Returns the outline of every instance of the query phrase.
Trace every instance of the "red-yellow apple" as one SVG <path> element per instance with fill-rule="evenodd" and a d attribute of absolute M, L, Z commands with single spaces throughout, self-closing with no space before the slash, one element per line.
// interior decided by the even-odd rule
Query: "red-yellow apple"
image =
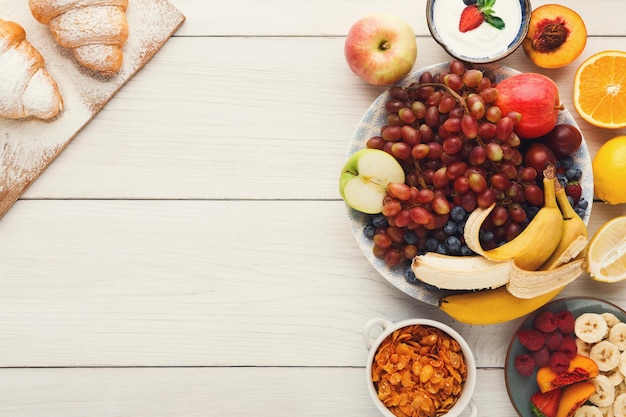
<path fill-rule="evenodd" d="M 345 58 L 352 71 L 366 82 L 373 85 L 389 85 L 401 79 L 411 71 L 416 60 L 417 54 L 417 45 L 414 31 L 407 22 L 396 16 L 384 14 L 372 14 L 361 19 L 354 23 L 347 36 L 344 48 Z"/>
<path fill-rule="evenodd" d="M 559 110 L 563 109 L 560 99 L 557 85 L 549 77 L 536 73 L 522 73 L 503 80 L 496 85 L 498 96 L 494 104 L 499 107 L 503 115 L 513 111 L 520 113 L 522 117 L 515 127 L 515 131 L 522 139 L 530 139 L 537 138 L 546 134 L 554 128 L 558 119 Z"/>

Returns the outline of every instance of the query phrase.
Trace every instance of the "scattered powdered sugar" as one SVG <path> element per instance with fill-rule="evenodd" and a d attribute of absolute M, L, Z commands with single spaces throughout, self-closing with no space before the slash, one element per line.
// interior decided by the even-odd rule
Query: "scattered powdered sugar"
<path fill-rule="evenodd" d="M 71 141 L 74 137 L 136 72 L 156 53 L 184 21 L 185 17 L 166 0 L 130 0 L 127 15 L 129 27 L 129 37 L 123 48 L 124 62 L 119 72 L 112 76 L 106 77 L 80 66 L 76 61 L 71 51 L 57 45 L 47 27 L 34 19 L 28 6 L 28 1 L 0 0 L 0 18 L 20 24 L 26 30 L 26 38 L 44 57 L 48 73 L 56 80 L 64 102 L 64 110 L 54 119 L 47 121 L 32 118 L 19 120 L 0 118 L 0 216 L 13 204 L 25 189 Z"/>

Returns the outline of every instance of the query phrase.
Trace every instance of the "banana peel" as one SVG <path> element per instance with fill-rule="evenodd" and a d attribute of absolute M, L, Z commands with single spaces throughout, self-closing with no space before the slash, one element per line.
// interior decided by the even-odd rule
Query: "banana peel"
<path fill-rule="evenodd" d="M 531 299 L 561 288 L 572 282 L 585 272 L 583 268 L 584 260 L 581 259 L 566 263 L 554 269 L 542 271 L 527 271 L 513 265 L 511 269 L 510 279 L 506 287 L 509 293 L 518 298 L 523 299 Z"/>

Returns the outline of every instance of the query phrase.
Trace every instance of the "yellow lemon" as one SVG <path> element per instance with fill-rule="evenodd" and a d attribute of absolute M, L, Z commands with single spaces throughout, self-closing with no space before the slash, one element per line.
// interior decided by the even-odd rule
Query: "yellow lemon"
<path fill-rule="evenodd" d="M 594 280 L 606 282 L 617 282 L 626 279 L 626 216 L 619 216 L 607 222 L 596 231 L 589 243 L 587 249 L 587 265 L 586 270 Z"/>
<path fill-rule="evenodd" d="M 626 188 L 624 185 L 626 182 L 626 136 L 618 136 L 609 140 L 602 145 L 594 157 L 592 164 L 594 180 L 594 189 L 596 196 L 611 205 L 626 203 Z"/>

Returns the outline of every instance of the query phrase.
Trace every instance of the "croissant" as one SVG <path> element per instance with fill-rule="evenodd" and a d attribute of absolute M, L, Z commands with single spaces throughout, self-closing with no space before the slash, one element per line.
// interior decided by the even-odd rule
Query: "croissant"
<path fill-rule="evenodd" d="M 0 116 L 13 119 L 19 119 L 31 116 L 46 120 L 55 117 L 63 108 L 63 101 L 56 82 L 46 70 L 43 56 L 26 39 L 25 29 L 17 23 L 0 19 Z"/>
<path fill-rule="evenodd" d="M 39 22 L 48 26 L 56 42 L 62 47 L 71 49 L 77 61 L 83 66 L 109 76 L 115 74 L 121 67 L 123 60 L 123 53 L 122 49 L 128 38 L 128 25 L 126 14 L 129 0 L 29 0 L 29 4 L 32 14 Z"/>

